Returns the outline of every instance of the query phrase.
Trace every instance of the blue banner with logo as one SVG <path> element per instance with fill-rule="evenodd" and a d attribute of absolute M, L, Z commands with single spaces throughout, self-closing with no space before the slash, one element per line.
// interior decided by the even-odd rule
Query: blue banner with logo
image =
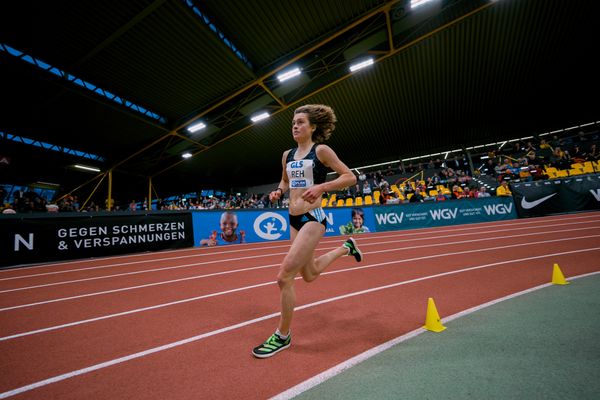
<path fill-rule="evenodd" d="M 265 209 L 261 210 L 230 210 L 208 211 L 193 211 L 194 246 L 213 246 L 289 239 L 289 226 L 287 209 Z"/>
<path fill-rule="evenodd" d="M 193 212 L 194 246 L 212 246 L 280 240 L 289 240 L 290 236 L 289 218 L 287 209 L 264 209 L 262 210 L 237 210 L 197 211 Z M 323 209 L 327 222 L 326 236 L 349 235 L 376 231 L 376 224 L 371 208 L 349 207 L 331 208 Z"/>
<path fill-rule="evenodd" d="M 513 219 L 517 217 L 514 204 L 512 198 L 498 197 L 491 197 L 481 199 L 448 201 L 444 202 L 430 202 L 405 204 L 390 206 L 381 206 L 372 209 L 374 214 L 377 231 L 385 231 L 439 226 Z"/>

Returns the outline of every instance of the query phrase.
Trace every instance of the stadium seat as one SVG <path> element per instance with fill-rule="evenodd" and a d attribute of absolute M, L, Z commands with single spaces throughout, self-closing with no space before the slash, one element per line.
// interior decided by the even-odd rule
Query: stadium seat
<path fill-rule="evenodd" d="M 355 205 L 358 206 L 362 206 L 363 204 L 363 198 L 359 196 L 360 197 L 356 197 L 355 201 Z"/>
<path fill-rule="evenodd" d="M 373 192 L 373 200 L 375 204 L 379 204 L 380 203 L 379 198 L 380 200 L 380 191 L 377 190 Z"/>
<path fill-rule="evenodd" d="M 332 194 L 329 200 L 329 204 L 328 205 L 329 207 L 333 207 L 335 204 L 336 198 L 336 194 L 334 194 L 336 193 Z"/>
<path fill-rule="evenodd" d="M 558 178 L 562 178 L 570 176 L 567 170 L 558 170 L 556 173 L 556 177 Z"/>
<path fill-rule="evenodd" d="M 365 201 L 365 205 L 371 205 L 373 204 L 373 200 L 371 195 L 366 195 L 364 199 Z"/>
<path fill-rule="evenodd" d="M 352 206 L 353 204 L 353 199 L 349 197 L 350 198 L 346 198 L 345 203 L 346 206 Z"/>
<path fill-rule="evenodd" d="M 321 207 L 327 207 L 328 203 L 329 200 L 327 198 L 323 198 L 321 203 Z"/>
<path fill-rule="evenodd" d="M 337 199 L 337 203 L 336 205 L 337 207 L 341 207 L 344 206 L 344 201 L 343 199 L 339 199 L 338 201 Z"/>

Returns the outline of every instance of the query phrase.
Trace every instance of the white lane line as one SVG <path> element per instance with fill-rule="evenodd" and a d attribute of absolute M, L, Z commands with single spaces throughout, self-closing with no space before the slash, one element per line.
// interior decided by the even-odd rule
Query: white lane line
<path fill-rule="evenodd" d="M 93 318 L 69 323 L 11 335 L 4 337 L 0 337 L 0 341 L 2 341 L 35 334 L 84 324 L 135 313 L 186 303 L 203 299 L 251 289 L 268 285 L 277 284 L 276 280 L 253 285 L 229 290 L 161 304 Z M 396 261 L 385 262 L 346 269 L 326 272 L 320 275 L 329 275 L 339 273 L 343 273 L 378 267 L 388 265 L 399 264 L 437 257 L 443 257 L 462 254 L 490 250 L 502 249 L 515 246 L 502 246 L 487 249 L 473 250 L 462 252 L 448 253 L 441 255 L 434 255 Z M 569 254 L 595 250 L 600 249 L 600 247 L 587 249 L 570 251 L 546 255 L 536 256 L 514 260 L 510 260 L 472 267 L 459 271 L 464 271 L 515 262 L 545 258 L 552 256 Z M 455 273 L 451 271 L 433 276 L 440 276 Z M 17 306 L 9 309 L 25 307 L 23 306 Z M 567 239 L 562 239 L 554 241 L 561 241 Z M 296 277 L 299 281 L 302 277 Z M 7 310 L 3 308 L 1 311 Z"/>
<path fill-rule="evenodd" d="M 174 257 L 153 258 L 144 260 L 125 262 L 66 270 L 41 273 L 3 278 L 0 278 L 0 281 L 11 280 L 83 271 L 101 269 L 145 263 L 153 263 L 192 257 L 199 257 L 250 251 L 251 250 L 259 250 L 281 248 L 289 247 L 289 244 L 283 245 L 263 246 L 240 249 L 221 250 L 220 252 L 207 252 L 205 248 L 199 248 L 198 252 L 193 254 Z M 429 228 L 371 233 L 362 236 L 366 239 L 374 239 L 406 236 L 409 232 L 412 236 L 419 235 L 426 235 L 450 232 L 454 232 L 454 234 L 440 237 L 475 234 L 478 232 L 470 232 L 459 234 L 455 232 L 472 231 L 477 231 L 488 232 L 490 227 L 479 224 L 472 225 L 463 225 L 458 229 L 442 229 L 434 231 L 419 231 Z M 494 230 L 499 231 L 509 231 L 515 229 L 528 229 L 543 228 L 553 226 L 559 226 L 600 222 L 600 220 L 596 220 L 572 222 L 550 225 L 536 225 L 548 222 L 557 222 L 566 218 L 539 221 L 530 221 L 516 222 L 507 229 L 499 230 L 495 226 L 503 226 L 508 224 L 494 223 Z M 108 258 L 95 258 L 87 261 L 90 262 L 101 260 L 108 260 L 112 261 L 119 258 L 131 258 L 143 256 L 148 256 L 148 252 L 143 254 L 134 254 L 123 256 L 116 256 Z M 19 271 L 33 268 L 52 267 L 74 263 L 82 263 L 81 259 L 77 261 L 45 265 L 18 268 Z M 575 220 L 589 218 L 592 216 L 583 216 L 579 217 L 573 217 L 568 220 Z M 413 238 L 409 240 L 429 240 L 433 237 L 421 238 Z M 251 244 L 240 244 L 235 246 L 258 245 L 261 243 L 253 243 Z M 191 249 L 181 249 L 168 252 L 185 251 L 191 251 Z M 326 244 L 337 243 L 333 241 L 325 241 L 320 244 Z M 10 269 L 8 270 L 0 270 L 0 273 L 16 270 Z M 155 254 L 159 255 L 164 252 L 158 252 Z M 391 232 L 397 232 L 394 234 L 388 234 Z M 537 226 L 528 227 L 533 224 Z"/>
<path fill-rule="evenodd" d="M 397 345 L 428 331 L 422 328 L 414 330 L 380 345 L 372 348 L 337 365 L 271 398 L 270 400 L 289 400 L 303 393 L 353 367 Z M 488 307 L 547 287 L 552 286 L 551 282 L 541 285 L 512 294 L 468 309 L 441 319 L 445 323 L 484 309 Z M 569 280 L 574 280 L 600 274 L 600 271 L 569 277 Z"/>
<path fill-rule="evenodd" d="M 167 267 L 102 276 L 65 281 L 1 290 L 0 294 L 33 289 L 98 280 L 138 274 L 157 272 L 168 270 L 208 264 L 223 263 L 245 259 L 246 258 L 232 258 L 234 259 L 217 260 Z M 402 247 L 397 247 L 393 249 L 365 252 L 364 254 L 370 254 L 427 248 L 494 240 L 507 239 L 512 239 L 516 237 L 534 236 L 594 229 L 600 228 L 600 226 L 592 226 L 592 227 L 565 229 L 554 231 L 532 232 L 518 235 L 514 235 L 490 237 L 451 242 L 435 243 L 423 245 Z M 225 271 L 179 279 L 165 281 L 105 291 L 95 292 L 102 294 L 160 285 L 188 280 L 196 279 L 223 274 L 228 274 L 232 272 L 242 272 L 262 267 L 258 266 L 256 267 L 239 269 L 231 271 Z M 402 242 L 397 240 L 361 244 L 362 247 Z M 336 247 L 330 247 L 328 248 L 320 248 L 319 251 L 331 250 Z M 85 297 L 94 295 L 94 293 L 80 295 L 80 297 Z M 271 255 L 284 255 L 288 253 L 277 253 Z M 269 266 L 275 266 L 280 264 L 272 264 Z M 77 298 L 77 296 L 68 298 Z"/>
<path fill-rule="evenodd" d="M 0 393 L 0 399 L 6 398 L 38 388 L 111 366 L 187 344 L 253 324 L 277 317 L 280 314 L 277 312 L 205 333 L 181 340 L 128 355 L 84 368 L 59 375 L 24 386 L 8 391 Z M 295 311 L 298 311 L 341 300 L 408 284 L 436 278 L 504 264 L 567 254 L 571 254 L 589 251 L 600 250 L 600 247 L 592 248 L 525 258 L 514 260 L 488 264 L 447 272 L 386 285 L 346 294 L 303 305 L 295 308 Z"/>

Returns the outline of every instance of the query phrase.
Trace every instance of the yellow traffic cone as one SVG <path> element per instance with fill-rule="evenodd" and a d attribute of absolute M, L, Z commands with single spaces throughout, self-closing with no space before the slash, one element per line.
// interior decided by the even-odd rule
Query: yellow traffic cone
<path fill-rule="evenodd" d="M 552 280 L 552 284 L 562 285 L 566 285 L 570 283 L 571 282 L 566 281 L 566 280 L 562 272 L 559 267 L 559 265 L 555 263 L 553 269 Z"/>
<path fill-rule="evenodd" d="M 436 308 L 433 298 L 428 298 L 428 304 L 426 318 L 425 326 L 422 328 L 435 332 L 441 332 L 447 328 L 441 324 L 441 320 L 440 322 L 440 317 Z"/>

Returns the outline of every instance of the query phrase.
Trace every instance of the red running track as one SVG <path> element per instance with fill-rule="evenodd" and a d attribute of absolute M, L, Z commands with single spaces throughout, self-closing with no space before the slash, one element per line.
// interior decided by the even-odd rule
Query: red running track
<path fill-rule="evenodd" d="M 278 322 L 279 294 L 275 279 L 279 264 L 289 246 L 288 242 L 249 244 L 216 248 L 199 248 L 51 264 L 0 271 L 0 349 L 2 369 L 0 375 L 0 398 L 60 399 L 142 399 L 267 399 L 359 354 L 423 326 L 428 296 L 433 298 L 442 317 L 551 281 L 552 263 L 558 263 L 566 277 L 600 271 L 600 212 L 511 221 L 358 235 L 366 259 L 358 265 L 350 256 L 338 260 L 314 283 L 297 282 L 297 311 L 294 318 L 292 347 L 271 359 L 257 360 L 249 352 L 273 332 Z M 317 253 L 342 245 L 342 237 L 323 238 Z"/>

